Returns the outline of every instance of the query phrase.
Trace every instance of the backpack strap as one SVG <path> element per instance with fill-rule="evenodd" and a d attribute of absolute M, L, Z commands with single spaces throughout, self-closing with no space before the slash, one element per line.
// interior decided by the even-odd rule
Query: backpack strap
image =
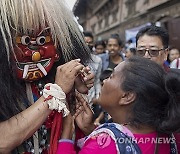
<path fill-rule="evenodd" d="M 141 151 L 139 147 L 136 143 L 134 139 L 133 141 L 133 138 L 129 136 L 125 133 L 124 132 L 119 130 L 116 126 L 116 125 L 112 123 L 110 124 L 104 125 L 100 128 L 105 128 L 111 130 L 109 131 L 113 132 L 114 135 L 116 140 L 115 139 L 115 143 L 118 145 L 118 149 L 121 154 L 141 154 Z"/>
<path fill-rule="evenodd" d="M 170 134 L 170 138 L 173 140 L 170 142 L 170 154 L 178 154 L 177 146 L 175 140 L 175 138 L 173 134 L 174 133 Z"/>
<path fill-rule="evenodd" d="M 85 142 L 91 137 L 97 135 L 101 133 L 107 133 L 114 141 L 116 145 L 116 149 L 118 154 L 141 154 L 141 151 L 139 147 L 133 138 L 134 137 L 130 137 L 127 133 L 123 132 L 123 126 L 120 125 L 119 124 L 117 128 L 117 124 L 113 123 L 106 123 L 96 128 L 96 129 L 93 133 L 89 135 Z"/>

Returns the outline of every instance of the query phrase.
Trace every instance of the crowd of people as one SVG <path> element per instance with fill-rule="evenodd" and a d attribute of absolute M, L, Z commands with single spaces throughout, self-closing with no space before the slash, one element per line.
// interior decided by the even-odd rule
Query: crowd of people
<path fill-rule="evenodd" d="M 152 25 L 140 29 L 136 36 L 136 46 L 132 45 L 131 39 L 125 45 L 118 34 L 113 34 L 105 41 L 95 41 L 92 33 L 87 31 L 82 33 L 79 29 L 77 24 L 74 20 L 73 14 L 62 1 L 56 0 L 25 0 L 2 0 L 0 4 L 0 92 L 1 99 L 0 102 L 0 153 L 4 154 L 9 153 L 22 153 L 29 154 L 33 153 L 52 154 L 73 154 L 77 153 L 84 154 L 95 153 L 116 154 L 120 153 L 127 154 L 175 154 L 180 153 L 180 51 L 174 47 L 169 47 L 169 36 L 166 29 Z"/>
<path fill-rule="evenodd" d="M 107 41 L 100 40 L 95 42 L 93 36 L 94 35 L 90 32 L 84 32 L 85 36 L 85 41 L 86 39 L 86 34 L 89 34 L 89 37 L 91 41 L 91 46 L 90 48 L 94 59 L 95 56 L 96 58 L 100 57 L 101 58 L 102 66 L 101 65 L 102 70 L 100 72 L 100 69 L 97 77 L 96 75 L 98 82 L 98 86 L 99 84 L 99 78 L 101 82 L 102 85 L 104 80 L 110 76 L 116 66 L 123 61 L 128 59 L 134 56 L 139 56 L 144 57 L 148 59 L 150 59 L 161 65 L 166 71 L 170 68 L 177 68 L 177 70 L 180 66 L 180 60 L 179 62 L 180 53 L 178 49 L 176 48 L 169 48 L 169 43 L 168 45 L 169 38 L 167 37 L 169 37 L 165 29 L 156 27 L 157 26 L 148 26 L 144 28 L 137 34 L 136 40 L 137 40 L 136 44 L 137 46 L 135 47 L 131 39 L 127 41 L 128 42 L 124 45 L 118 34 L 111 34 L 111 35 L 107 40 Z M 96 103 L 97 98 L 96 96 L 93 102 L 92 102 L 95 114 L 94 124 L 98 125 L 102 123 L 101 122 L 107 121 L 107 117 L 103 115 L 106 114 L 102 110 L 100 106 Z M 161 46 L 164 45 L 161 43 L 165 43 L 165 47 Z M 153 55 L 155 54 L 159 54 L 160 51 L 160 55 Z M 146 51 L 146 45 L 148 50 Z M 94 62 L 92 60 L 92 63 L 96 63 Z M 88 46 L 88 42 L 86 42 Z M 142 35 L 143 37 L 140 36 Z M 91 98 L 90 101 L 92 100 Z"/>
<path fill-rule="evenodd" d="M 101 107 L 110 115 L 111 119 L 102 125 L 96 120 L 92 122 L 93 113 L 87 104 L 86 100 L 77 93 L 78 107 L 75 116 L 75 120 L 79 128 L 83 130 L 89 136 L 79 140 L 77 144 L 81 147 L 79 153 L 83 154 L 90 153 L 138 153 L 151 154 L 156 153 L 163 154 L 167 153 L 168 154 L 178 153 L 180 142 L 180 137 L 178 133 L 180 130 L 180 84 L 179 69 L 171 69 L 166 64 L 167 55 L 171 53 L 168 48 L 169 36 L 167 32 L 164 28 L 151 25 L 143 28 L 138 33 L 136 37 L 136 51 L 131 55 L 137 55 L 130 58 L 128 57 L 124 60 L 121 55 L 123 55 L 121 45 L 118 41 L 117 35 L 114 35 L 107 40 L 107 47 L 108 51 L 106 52 L 102 41 L 98 41 L 95 45 L 95 50 L 94 54 L 102 56 L 108 54 L 108 66 L 112 69 L 106 79 L 105 77 L 100 96 L 95 102 Z M 65 120 L 64 123 L 66 130 L 62 132 L 63 136 L 59 142 L 58 153 L 75 153 L 72 140 L 70 140 L 72 136 L 72 118 L 70 114 Z M 158 139 L 171 139 L 175 141 L 163 142 L 159 143 Z M 130 142 L 119 142 L 118 142 L 117 138 L 123 139 L 124 138 Z M 97 127 L 93 127 L 93 123 L 97 125 L 101 125 Z M 134 138 L 137 142 L 131 142 Z M 152 142 L 154 138 L 158 142 Z M 102 73 L 107 72 L 106 68 Z M 65 146 L 66 150 L 62 150 Z"/>

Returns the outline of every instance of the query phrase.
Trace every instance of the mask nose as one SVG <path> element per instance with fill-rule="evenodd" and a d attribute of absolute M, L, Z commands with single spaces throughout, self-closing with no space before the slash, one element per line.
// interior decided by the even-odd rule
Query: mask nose
<path fill-rule="evenodd" d="M 36 45 L 31 44 L 27 47 L 31 50 L 38 50 L 40 48 Z"/>
<path fill-rule="evenodd" d="M 35 51 L 32 55 L 32 61 L 36 62 L 40 60 L 41 58 L 41 57 L 40 53 L 36 51 L 36 53 Z"/>

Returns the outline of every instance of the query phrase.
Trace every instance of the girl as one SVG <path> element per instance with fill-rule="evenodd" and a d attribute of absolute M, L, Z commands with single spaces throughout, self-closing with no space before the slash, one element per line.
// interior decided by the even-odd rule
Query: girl
<path fill-rule="evenodd" d="M 114 154 L 121 153 L 139 153 L 150 154 L 157 153 L 162 154 L 177 153 L 176 143 L 172 133 L 180 129 L 180 73 L 177 71 L 168 72 L 167 75 L 162 68 L 157 64 L 149 60 L 142 58 L 133 57 L 126 61 L 119 64 L 109 78 L 105 80 L 98 102 L 112 117 L 113 123 L 107 123 L 102 125 L 97 128 L 87 137 L 79 141 L 78 143 L 81 148 L 80 154 L 95 153 L 110 153 Z M 83 98 L 78 93 L 77 98 L 80 104 L 82 104 L 78 109 L 77 115 L 75 115 L 77 125 L 87 134 L 93 129 L 93 125 L 91 123 L 91 112 Z M 73 124 L 71 116 L 67 116 L 64 120 L 63 130 L 57 153 L 75 153 L 71 139 L 72 135 L 72 124 Z"/>

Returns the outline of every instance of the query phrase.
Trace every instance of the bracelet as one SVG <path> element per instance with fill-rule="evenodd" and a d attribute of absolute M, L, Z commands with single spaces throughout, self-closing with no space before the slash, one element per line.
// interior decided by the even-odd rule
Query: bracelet
<path fill-rule="evenodd" d="M 49 109 L 59 111 L 57 112 L 61 112 L 63 113 L 63 117 L 67 116 L 69 113 L 69 111 L 66 106 L 66 95 L 63 91 L 61 87 L 56 84 L 49 83 L 45 85 L 43 91 L 43 95 L 45 99 L 44 102 L 47 102 L 48 106 Z"/>

